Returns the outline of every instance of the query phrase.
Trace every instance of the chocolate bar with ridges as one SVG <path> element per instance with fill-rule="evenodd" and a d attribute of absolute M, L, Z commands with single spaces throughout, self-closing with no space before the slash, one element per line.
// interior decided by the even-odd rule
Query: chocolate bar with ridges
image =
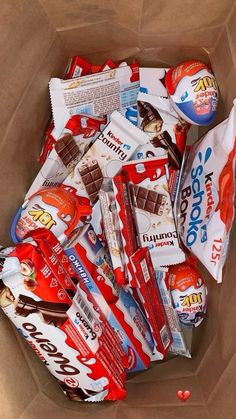
<path fill-rule="evenodd" d="M 48 324 L 53 324 L 58 327 L 65 323 L 68 318 L 67 316 L 67 312 L 70 307 L 68 304 L 63 303 L 59 303 L 44 301 L 36 301 L 31 297 L 20 294 L 15 310 L 15 314 L 25 317 L 29 316 L 28 315 L 36 313 L 41 314 L 44 320 Z"/>
<path fill-rule="evenodd" d="M 87 192 L 92 203 L 94 203 L 96 200 L 98 196 L 99 191 L 103 182 L 103 175 L 97 160 L 93 160 L 89 163 L 87 163 L 83 164 L 79 171 L 81 177 Z"/>
<path fill-rule="evenodd" d="M 151 213 L 154 214 L 161 216 L 163 213 L 166 201 L 166 196 L 163 194 L 158 193 L 154 191 L 137 185 L 130 182 L 129 186 L 130 194 L 133 205 L 138 208 Z"/>
<path fill-rule="evenodd" d="M 68 135 L 65 135 L 57 141 L 55 145 L 55 149 L 58 155 L 62 161 L 64 165 L 68 168 L 73 168 L 78 162 L 81 156 L 81 154 L 80 150 L 71 134 L 66 134 Z"/>

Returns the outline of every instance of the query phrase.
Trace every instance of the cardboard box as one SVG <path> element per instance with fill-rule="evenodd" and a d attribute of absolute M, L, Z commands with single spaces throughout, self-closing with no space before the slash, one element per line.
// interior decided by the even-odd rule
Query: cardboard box
<path fill-rule="evenodd" d="M 96 0 L 85 1 L 51 0 L 9 0 L 1 2 L 1 74 L 2 78 L 1 123 L 1 163 L 0 167 L 1 183 L 1 205 L 0 218 L 1 244 L 10 244 L 9 231 L 11 220 L 36 174 L 39 168 L 37 161 L 42 145 L 42 140 L 50 118 L 50 104 L 47 83 L 52 76 L 62 76 L 70 57 L 77 54 L 99 65 L 108 59 L 125 60 L 135 56 L 143 67 L 168 67 L 187 59 L 197 58 L 212 64 L 220 88 L 221 98 L 218 114 L 218 121 L 226 117 L 232 105 L 232 100 L 236 95 L 236 15 L 235 2 L 231 0 L 180 1 L 176 0 L 163 1 L 137 0 L 130 2 L 123 0 L 115 2 Z M 36 419 L 47 418 L 74 419 L 91 417 L 97 419 L 108 418 L 166 418 L 195 419 L 199 418 L 230 419 L 235 418 L 236 400 L 234 396 L 236 385 L 236 335 L 234 331 L 236 326 L 235 305 L 236 293 L 235 234 L 232 234 L 229 254 L 222 285 L 217 285 L 205 272 L 209 293 L 208 319 L 193 334 L 193 359 L 183 359 L 178 357 L 162 362 L 155 363 L 151 369 L 135 376 L 127 383 L 127 398 L 124 402 L 87 405 L 76 404 L 67 400 L 45 368 L 16 333 L 6 318 L 1 314 L 0 330 L 1 372 L 1 419 Z M 189 390 L 192 394 L 186 402 L 181 402 L 176 395 L 177 390 Z"/>

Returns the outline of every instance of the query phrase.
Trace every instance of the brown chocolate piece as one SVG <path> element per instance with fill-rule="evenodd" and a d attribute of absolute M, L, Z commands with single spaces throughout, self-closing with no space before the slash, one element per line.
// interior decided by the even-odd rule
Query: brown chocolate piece
<path fill-rule="evenodd" d="M 176 144 L 172 142 L 172 139 L 169 133 L 165 130 L 164 132 L 160 134 L 155 137 L 150 141 L 151 143 L 154 147 L 160 147 L 164 145 L 167 149 L 169 157 L 171 167 L 175 168 L 176 169 L 180 169 L 182 158 L 181 154 Z"/>
<path fill-rule="evenodd" d="M 130 194 L 133 205 L 138 208 L 151 213 L 154 214 L 161 216 L 163 213 L 166 202 L 166 196 L 163 194 L 158 193 L 154 191 L 137 185 L 130 182 L 129 186 Z"/>
<path fill-rule="evenodd" d="M 85 187 L 91 201 L 93 203 L 95 202 L 98 196 L 99 191 L 103 182 L 103 175 L 97 160 L 94 160 L 90 162 L 82 165 L 82 166 L 79 170 L 79 172 Z"/>
<path fill-rule="evenodd" d="M 81 156 L 81 152 L 74 139 L 71 134 L 66 134 L 68 135 L 65 135 L 57 141 L 55 145 L 55 149 L 58 155 L 62 161 L 64 165 L 68 168 L 73 168 L 78 162 Z"/>
<path fill-rule="evenodd" d="M 68 318 L 66 313 L 70 307 L 67 303 L 58 303 L 45 301 L 39 300 L 41 301 L 36 301 L 32 298 L 24 295 L 19 295 L 19 299 L 17 304 L 15 310 L 16 315 L 21 315 L 19 316 L 27 317 L 28 315 L 36 313 L 41 314 L 44 320 L 48 324 L 53 324 L 58 327 L 65 323 Z"/>
<path fill-rule="evenodd" d="M 146 132 L 160 132 L 163 124 L 163 121 L 158 111 L 151 105 L 149 103 L 138 101 L 138 107 L 139 113 L 142 119 L 141 126 L 142 130 Z"/>
<path fill-rule="evenodd" d="M 84 401 L 90 397 L 95 395 L 98 394 L 96 391 L 79 388 L 80 387 L 74 388 L 69 387 L 64 383 L 59 381 L 60 386 L 70 400 L 75 401 Z"/>

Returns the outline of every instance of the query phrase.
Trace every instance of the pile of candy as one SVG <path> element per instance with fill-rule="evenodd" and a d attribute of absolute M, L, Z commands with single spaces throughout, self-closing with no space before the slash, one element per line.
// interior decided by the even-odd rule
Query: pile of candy
<path fill-rule="evenodd" d="M 70 400 L 83 401 L 117 400 L 125 397 L 126 374 L 147 369 L 152 361 L 162 360 L 168 353 L 191 357 L 181 327 L 197 327 L 205 316 L 207 308 L 207 285 L 197 267 L 198 259 L 218 282 L 222 282 L 222 271 L 226 258 L 229 235 L 233 220 L 234 172 L 236 123 L 235 106 L 228 118 L 191 146 L 185 146 L 191 124 L 209 125 L 215 117 L 218 99 L 217 85 L 213 73 L 205 64 L 192 60 L 170 69 L 140 68 L 136 61 L 131 64 L 108 61 L 101 67 L 92 65 L 77 56 L 71 60 L 64 79 L 52 78 L 49 84 L 53 118 L 48 129 L 40 159 L 42 166 L 13 221 L 11 231 L 14 246 L 0 251 L 0 305 L 22 335 L 58 381 Z"/>

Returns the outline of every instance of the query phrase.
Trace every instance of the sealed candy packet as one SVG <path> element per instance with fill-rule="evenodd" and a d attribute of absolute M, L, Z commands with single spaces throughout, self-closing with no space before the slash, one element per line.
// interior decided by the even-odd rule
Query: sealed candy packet
<path fill-rule="evenodd" d="M 70 399 L 81 401 L 100 401 L 104 399 L 113 400 L 125 397 L 124 382 L 125 376 L 122 356 L 115 349 L 119 343 L 111 328 L 92 295 L 83 284 L 78 282 L 77 275 L 73 268 L 73 280 L 77 281 L 77 285 L 72 281 L 71 274 L 66 268 L 68 259 L 63 251 L 58 252 L 58 243 L 51 243 L 50 232 L 46 232 L 47 240 L 46 247 L 39 246 L 28 238 L 26 242 L 19 244 L 8 252 L 1 256 L 0 295 L 0 304 L 6 314 L 39 357 L 58 381 L 63 383 L 63 389 Z M 37 242 L 44 238 L 36 235 Z M 73 291 L 71 298 L 68 290 Z M 120 351 L 124 354 L 120 346 Z"/>
<path fill-rule="evenodd" d="M 109 114 L 115 110 L 119 110 L 125 114 L 127 108 L 136 104 L 137 96 L 139 89 L 139 67 L 137 63 L 132 64 L 89 75 L 68 80 L 62 80 L 54 77 L 50 81 L 49 86 L 53 117 L 56 130 L 60 133 L 70 116 L 82 113 L 98 116 Z"/>
<path fill-rule="evenodd" d="M 77 189 L 77 195 L 89 198 L 92 204 L 96 203 L 104 177 L 113 177 L 119 172 L 122 167 L 122 163 L 130 159 L 132 155 L 140 144 L 145 144 L 148 140 L 147 135 L 132 124 L 123 116 L 118 111 L 114 111 L 111 115 L 111 119 L 109 123 L 76 166 L 74 170 L 68 175 L 63 184 Z"/>
<path fill-rule="evenodd" d="M 72 232 L 71 231 L 77 227 L 79 222 L 85 217 L 90 216 L 92 210 L 89 201 L 83 198 L 79 198 L 71 189 L 60 186 L 59 187 L 42 189 L 30 197 L 17 212 L 14 218 L 11 228 L 11 234 L 13 242 L 19 242 L 25 237 L 28 232 L 43 227 L 53 232 L 61 241 Z"/>
<path fill-rule="evenodd" d="M 166 165 L 169 159 L 156 158 L 151 159 L 139 160 L 130 162 L 123 164 L 123 169 L 128 179 L 128 187 L 133 209 L 140 246 L 149 248 L 154 268 L 162 266 L 180 263 L 186 259 L 184 253 L 180 248 L 172 208 L 166 174 Z"/>
<path fill-rule="evenodd" d="M 172 103 L 177 113 L 188 122 L 197 125 L 208 125 L 212 123 L 216 115 L 216 111 L 218 102 L 218 89 L 215 77 L 211 69 L 205 64 L 199 61 L 193 60 L 189 60 L 169 69 L 165 77 L 165 84 Z"/>
<path fill-rule="evenodd" d="M 236 146 L 235 142 L 236 132 L 236 100 L 234 100 L 234 105 L 228 119 L 224 121 L 212 129 L 191 147 L 185 162 L 177 207 L 178 223 L 178 230 L 183 241 L 186 246 L 205 266 L 217 282 L 222 282 L 222 271 L 226 258 L 230 232 L 234 216 L 235 168 L 235 158 Z"/>
<path fill-rule="evenodd" d="M 168 321 L 171 334 L 173 341 L 169 348 L 169 352 L 173 354 L 179 355 L 191 358 L 191 355 L 186 343 L 184 335 L 181 326 L 177 311 L 173 306 L 170 288 L 169 279 L 169 271 L 168 273 L 169 268 L 165 267 L 159 267 L 155 272 L 157 285 L 160 293 L 163 305 Z M 179 265 L 175 265 L 174 267 L 178 268 Z"/>
<path fill-rule="evenodd" d="M 188 327 L 196 327 L 200 325 L 206 315 L 207 307 L 207 288 L 202 275 L 196 267 L 190 263 L 184 262 L 185 263 L 169 267 L 169 286 L 174 307 L 179 317 L 180 323 Z"/>

